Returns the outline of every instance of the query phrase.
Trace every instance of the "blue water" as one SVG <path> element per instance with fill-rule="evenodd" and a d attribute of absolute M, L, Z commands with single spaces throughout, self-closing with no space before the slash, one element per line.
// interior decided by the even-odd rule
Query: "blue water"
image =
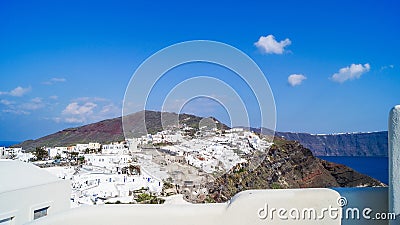
<path fill-rule="evenodd" d="M 7 147 L 20 143 L 20 141 L 0 141 L 0 147 Z"/>
<path fill-rule="evenodd" d="M 372 177 L 388 185 L 388 157 L 361 157 L 339 156 L 332 156 L 322 157 L 322 156 L 318 158 L 320 158 L 328 161 L 345 165 L 361 173 Z"/>

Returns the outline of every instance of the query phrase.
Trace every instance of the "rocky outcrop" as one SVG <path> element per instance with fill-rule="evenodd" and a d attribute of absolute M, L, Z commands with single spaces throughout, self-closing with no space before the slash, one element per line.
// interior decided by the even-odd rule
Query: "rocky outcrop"
<path fill-rule="evenodd" d="M 388 135 L 386 130 L 381 132 L 356 133 L 334 134 L 319 135 L 304 133 L 277 132 L 276 135 L 283 138 L 300 142 L 304 147 L 308 148 L 317 156 L 387 156 L 388 150 Z"/>
<path fill-rule="evenodd" d="M 252 189 L 298 188 L 314 188 L 337 187 L 374 186 L 385 186 L 383 183 L 368 176 L 359 173 L 346 166 L 333 163 L 314 157 L 311 151 L 297 142 L 284 140 L 278 138 L 259 167 L 253 170 L 249 169 L 245 164 L 240 164 L 231 169 L 228 173 L 216 179 L 215 182 L 208 184 L 208 189 L 209 193 L 206 199 L 218 202 L 224 202 L 228 200 L 235 194 L 241 191 Z"/>

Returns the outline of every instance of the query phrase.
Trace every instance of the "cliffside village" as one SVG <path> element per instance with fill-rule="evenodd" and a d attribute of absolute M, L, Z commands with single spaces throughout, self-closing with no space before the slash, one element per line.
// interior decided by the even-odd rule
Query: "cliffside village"
<path fill-rule="evenodd" d="M 273 144 L 262 138 L 255 133 L 238 128 L 222 131 L 216 128 L 208 129 L 203 127 L 194 133 L 187 131 L 193 129 L 187 126 L 181 129 L 165 130 L 153 135 L 149 134 L 141 137 L 113 143 L 92 143 L 78 144 L 71 146 L 41 146 L 34 152 L 26 152 L 21 148 L 14 148 L 0 147 L 0 158 L 7 158 L 35 164 L 62 179 L 70 180 L 72 187 L 71 203 L 74 208 L 83 205 L 124 203 L 161 203 L 165 201 L 167 196 L 174 196 L 182 193 L 184 200 L 204 200 L 207 193 L 206 183 L 212 181 L 215 177 L 228 171 L 237 164 L 246 162 L 246 156 L 250 155 L 257 151 L 265 151 Z M 39 150 L 42 154 L 38 155 Z"/>

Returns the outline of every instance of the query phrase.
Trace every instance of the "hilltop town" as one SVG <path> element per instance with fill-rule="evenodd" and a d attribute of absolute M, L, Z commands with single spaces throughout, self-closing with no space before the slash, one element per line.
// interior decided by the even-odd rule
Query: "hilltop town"
<path fill-rule="evenodd" d="M 182 123 L 179 127 L 141 136 L 119 142 L 103 143 L 92 142 L 66 146 L 39 146 L 32 152 L 26 152 L 20 147 L 0 148 L 1 158 L 7 158 L 32 163 L 46 170 L 60 178 L 71 180 L 72 190 L 71 202 L 74 207 L 85 205 L 121 203 L 163 203 L 167 196 L 181 194 L 185 200 L 196 202 L 203 202 L 208 194 L 206 185 L 240 164 L 249 163 L 253 155 L 265 155 L 272 144 L 264 137 L 242 128 L 236 128 L 224 130 L 220 129 L 215 126 L 204 126 L 197 129 Z M 219 123 L 210 119 L 211 123 Z"/>

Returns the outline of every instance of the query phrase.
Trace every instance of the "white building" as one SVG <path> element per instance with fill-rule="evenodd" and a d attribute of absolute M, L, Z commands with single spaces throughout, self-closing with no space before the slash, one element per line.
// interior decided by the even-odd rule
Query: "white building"
<path fill-rule="evenodd" d="M 68 147 L 56 147 L 54 148 L 61 152 L 67 152 L 68 151 Z"/>
<path fill-rule="evenodd" d="M 14 148 L 4 147 L 0 147 L 0 160 L 1 158 L 3 159 L 14 158 L 18 158 L 18 156 L 21 156 L 25 154 L 25 151 L 20 148 Z"/>
<path fill-rule="evenodd" d="M 0 224 L 11 224 L 15 225 L 24 224 L 38 218 L 70 209 L 70 197 L 71 193 L 70 182 L 66 180 L 59 179 L 46 171 L 31 164 L 18 161 L 6 160 L 0 160 L 0 181 Z"/>
<path fill-rule="evenodd" d="M 88 144 L 88 148 L 92 150 L 100 150 L 101 146 L 101 144 L 100 143 L 96 143 L 92 142 Z"/>
<path fill-rule="evenodd" d="M 77 143 L 76 148 L 75 150 L 81 152 L 83 152 L 87 149 L 89 149 L 89 144 L 78 144 Z"/>
<path fill-rule="evenodd" d="M 67 151 L 70 152 L 76 152 L 77 150 L 76 146 L 69 146 L 68 148 L 67 146 Z"/>
<path fill-rule="evenodd" d="M 60 154 L 58 149 L 54 148 L 46 148 L 46 150 L 48 154 L 49 158 L 54 158 L 58 155 L 56 154 Z"/>
<path fill-rule="evenodd" d="M 114 170 L 116 166 L 123 166 L 131 162 L 131 156 L 127 155 L 115 155 L 95 154 L 85 154 L 84 157 L 87 165 L 91 166 L 95 166 L 105 168 L 112 170 Z"/>
<path fill-rule="evenodd" d="M 237 133 L 242 132 L 245 130 L 242 128 L 233 128 L 225 131 L 227 132 L 225 133 Z"/>
<path fill-rule="evenodd" d="M 0 159 L 5 157 L 5 147 L 0 147 Z"/>
<path fill-rule="evenodd" d="M 24 162 L 28 162 L 35 157 L 31 152 L 27 152 L 27 153 L 24 152 L 22 153 L 17 154 L 15 158 L 20 161 Z"/>
<path fill-rule="evenodd" d="M 127 145 L 129 149 L 129 150 L 131 153 L 134 152 L 140 152 L 140 149 L 138 149 L 138 145 L 139 141 L 135 138 L 136 139 L 126 139 Z"/>
<path fill-rule="evenodd" d="M 67 147 L 55 147 L 53 148 L 47 148 L 45 149 L 47 152 L 50 159 L 54 159 L 57 155 L 61 157 L 62 158 L 67 158 L 68 156 L 67 154 L 68 150 L 67 152 Z"/>
<path fill-rule="evenodd" d="M 110 144 L 106 144 L 102 146 L 102 154 L 128 154 L 130 153 L 129 149 L 127 145 L 123 143 L 112 143 Z"/>
<path fill-rule="evenodd" d="M 5 157 L 10 156 L 14 156 L 16 155 L 25 152 L 21 149 L 23 148 L 13 148 L 3 147 L 3 154 Z"/>

